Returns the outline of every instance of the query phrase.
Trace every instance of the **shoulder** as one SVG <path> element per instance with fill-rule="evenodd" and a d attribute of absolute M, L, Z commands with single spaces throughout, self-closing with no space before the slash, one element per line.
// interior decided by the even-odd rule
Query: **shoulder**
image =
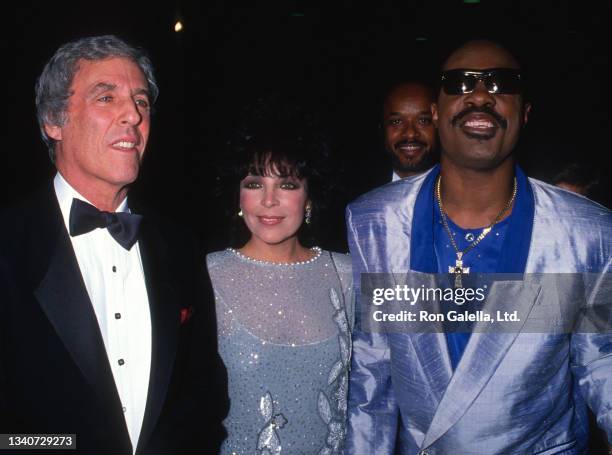
<path fill-rule="evenodd" d="M 204 253 L 203 247 L 196 233 L 186 224 L 166 215 L 156 208 L 148 205 L 133 204 L 131 199 L 129 205 L 131 213 L 142 215 L 140 227 L 139 242 L 140 248 L 147 248 L 151 254 L 162 255 L 181 261 L 186 261 L 192 264 L 201 266 Z"/>
<path fill-rule="evenodd" d="M 23 262 L 35 257 L 37 262 L 43 262 L 51 254 L 60 232 L 64 228 L 64 224 L 59 206 L 51 184 L 46 184 L 26 197 L 8 207 L 3 208 L 0 212 L 1 255 L 11 261 Z"/>
<path fill-rule="evenodd" d="M 334 252 L 330 251 L 329 254 L 330 254 L 339 273 L 350 273 L 352 268 L 352 261 L 350 255 L 345 253 Z"/>
<path fill-rule="evenodd" d="M 138 247 L 144 262 L 155 266 L 153 268 L 147 267 L 145 273 L 151 273 L 155 270 L 162 270 L 169 281 L 188 290 L 198 286 L 202 279 L 204 251 L 196 234 L 186 225 L 162 214 L 157 210 L 149 206 L 144 207 L 140 206 L 134 207 L 130 202 L 130 212 L 142 215 L 138 237 Z"/>
<path fill-rule="evenodd" d="M 227 264 L 230 259 L 231 251 L 227 249 L 223 250 L 214 252 L 207 254 L 205 259 L 207 268 L 211 272 L 221 267 L 225 264 Z"/>
<path fill-rule="evenodd" d="M 348 205 L 347 209 L 347 213 L 354 215 L 363 215 L 386 211 L 390 208 L 405 204 L 407 196 L 418 193 L 424 181 L 431 171 L 418 175 L 388 183 L 369 192 L 359 197 Z"/>
<path fill-rule="evenodd" d="M 134 213 L 142 215 L 143 217 L 141 226 L 146 225 L 147 228 L 156 230 L 166 238 L 175 243 L 191 243 L 196 241 L 196 235 L 187 225 L 177 221 L 174 219 L 163 214 L 157 209 L 147 206 L 138 206 L 135 211 L 130 204 L 130 210 Z"/>
<path fill-rule="evenodd" d="M 354 321 L 354 310 L 353 287 L 352 262 L 350 255 L 336 252 L 330 252 L 331 256 L 336 268 L 344 299 L 343 299 L 347 314 L 350 328 L 352 329 Z"/>
<path fill-rule="evenodd" d="M 51 219 L 61 220 L 61 216 L 58 203 L 52 185 L 48 182 L 33 192 L 4 208 L 0 209 L 0 229 L 4 230 L 7 229 L 19 230 L 29 224 L 36 224 L 41 228 L 43 227 L 48 228 L 47 222 Z"/>
<path fill-rule="evenodd" d="M 557 245 L 558 254 L 564 254 L 588 270 L 600 270 L 608 264 L 612 255 L 612 211 L 584 197 L 539 181 L 534 179 L 530 179 L 535 201 L 534 226 L 534 236 L 532 240 L 532 245 L 540 245 L 543 251 L 555 251 L 552 246 Z"/>
<path fill-rule="evenodd" d="M 559 223 L 568 223 L 574 226 L 584 225 L 590 232 L 599 231 L 612 235 L 612 212 L 607 208 L 585 197 L 543 182 L 536 179 L 529 178 L 534 194 L 536 212 L 535 216 L 538 217 L 557 219 Z"/>

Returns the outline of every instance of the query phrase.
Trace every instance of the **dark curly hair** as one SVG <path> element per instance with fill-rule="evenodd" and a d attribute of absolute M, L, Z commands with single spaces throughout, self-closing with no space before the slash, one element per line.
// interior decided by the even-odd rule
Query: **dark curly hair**
<path fill-rule="evenodd" d="M 230 139 L 225 142 L 226 149 L 218 168 L 217 195 L 227 202 L 226 216 L 230 219 L 230 244 L 237 248 L 243 246 L 250 237 L 250 233 L 242 219 L 237 215 L 239 207 L 240 181 L 248 175 L 290 177 L 305 180 L 308 196 L 312 204 L 311 225 L 303 223 L 298 232 L 300 243 L 305 246 L 312 246 L 317 235 L 321 213 L 326 209 L 326 202 L 332 189 L 332 183 L 329 177 L 330 169 L 330 147 L 314 114 L 299 104 L 288 102 L 278 96 L 259 97 L 255 102 L 245 107 L 236 128 L 230 134 Z"/>

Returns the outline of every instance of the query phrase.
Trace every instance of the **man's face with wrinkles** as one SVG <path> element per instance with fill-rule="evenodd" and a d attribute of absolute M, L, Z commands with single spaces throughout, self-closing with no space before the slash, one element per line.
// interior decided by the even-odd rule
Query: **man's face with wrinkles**
<path fill-rule="evenodd" d="M 149 135 L 150 119 L 150 106 L 148 85 L 144 75 L 136 63 L 124 57 L 115 57 L 96 61 L 80 60 L 71 86 L 65 124 L 61 125 L 45 125 L 46 133 L 56 141 L 56 164 L 61 173 L 74 185 L 80 187 L 99 187 L 122 188 L 137 178 Z"/>

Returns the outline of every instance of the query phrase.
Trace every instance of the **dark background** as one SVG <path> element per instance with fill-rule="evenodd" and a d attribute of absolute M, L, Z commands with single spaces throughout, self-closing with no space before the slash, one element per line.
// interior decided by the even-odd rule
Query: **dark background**
<path fill-rule="evenodd" d="M 215 161 L 224 151 L 223 144 L 243 105 L 262 93 L 281 92 L 297 102 L 306 99 L 313 105 L 327 127 L 338 165 L 338 181 L 344 183 L 345 193 L 339 193 L 325 224 L 330 227 L 320 240 L 321 246 L 344 249 L 343 206 L 347 201 L 371 188 L 388 175 L 378 127 L 382 92 L 390 83 L 415 76 L 434 78 L 445 55 L 467 38 L 490 37 L 508 46 L 525 65 L 533 108 L 531 118 L 519 145 L 518 157 L 530 176 L 546 177 L 566 159 L 595 164 L 603 172 L 601 189 L 593 198 L 609 206 L 608 144 L 604 137 L 612 126 L 605 99 L 610 91 L 609 46 L 610 2 L 551 2 L 483 0 L 476 5 L 459 1 L 405 1 L 398 5 L 385 2 L 317 1 L 258 1 L 266 6 L 240 6 L 230 1 L 170 1 L 154 7 L 152 2 L 20 2 L 14 7 L 16 29 L 5 47 L 12 60 L 5 59 L 5 71 L 14 70 L 15 80 L 3 93 L 10 98 L 10 118 L 3 128 L 5 165 L 0 208 L 24 195 L 53 174 L 35 119 L 33 86 L 45 63 L 61 43 L 86 35 L 113 33 L 150 51 L 161 89 L 142 175 L 132 193 L 190 225 L 213 250 L 227 245 L 225 209 L 234 209 L 235 203 L 214 196 Z M 183 20 L 184 30 L 176 34 L 173 29 L 176 19 Z"/>
<path fill-rule="evenodd" d="M 13 8 L 15 29 L 4 45 L 4 72 L 14 71 L 13 83 L 4 86 L 4 96 L 9 98 L 8 122 L 3 122 L 3 164 L 0 208 L 17 200 L 51 177 L 54 172 L 39 134 L 34 109 L 34 83 L 47 60 L 63 42 L 87 35 L 114 33 L 150 51 L 161 89 L 142 175 L 131 193 L 193 228 L 211 250 L 227 246 L 227 211 L 237 210 L 234 201 L 219 199 L 213 190 L 216 184 L 215 162 L 224 151 L 223 144 L 243 105 L 263 93 L 280 92 L 299 103 L 305 99 L 316 108 L 327 128 L 338 164 L 338 178 L 346 190 L 337 194 L 319 244 L 326 248 L 345 249 L 343 211 L 346 202 L 389 177 L 378 127 L 382 92 L 391 83 L 416 76 L 434 78 L 445 55 L 467 38 L 492 38 L 508 46 L 525 65 L 533 111 L 518 148 L 518 159 L 529 175 L 547 178 L 567 159 L 593 165 L 602 172 L 600 189 L 593 198 L 610 207 L 610 174 L 607 157 L 610 152 L 607 137 L 612 128 L 608 99 L 612 86 L 609 59 L 610 2 L 524 1 L 483 0 L 475 5 L 461 1 L 405 1 L 397 5 L 386 2 L 331 1 L 317 2 L 287 0 L 256 2 L 264 5 L 245 7 L 231 1 L 170 1 L 154 7 L 152 2 L 41 2 L 19 1 Z M 176 20 L 183 20 L 184 30 L 176 34 L 173 29 Z"/>

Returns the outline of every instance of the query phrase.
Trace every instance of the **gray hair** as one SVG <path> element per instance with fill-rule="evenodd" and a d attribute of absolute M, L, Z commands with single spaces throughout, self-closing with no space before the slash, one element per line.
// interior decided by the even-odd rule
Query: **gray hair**
<path fill-rule="evenodd" d="M 37 117 L 43 139 L 47 145 L 51 161 L 55 163 L 55 140 L 47 135 L 45 129 L 45 124 L 62 126 L 65 122 L 69 99 L 72 94 L 70 89 L 75 75 L 78 70 L 78 60 L 102 60 L 115 57 L 125 57 L 137 64 L 143 73 L 147 81 L 152 105 L 157 98 L 159 91 L 155 78 L 151 61 L 143 49 L 134 47 L 114 35 L 106 35 L 79 39 L 65 44 L 60 47 L 47 63 L 35 86 Z"/>

